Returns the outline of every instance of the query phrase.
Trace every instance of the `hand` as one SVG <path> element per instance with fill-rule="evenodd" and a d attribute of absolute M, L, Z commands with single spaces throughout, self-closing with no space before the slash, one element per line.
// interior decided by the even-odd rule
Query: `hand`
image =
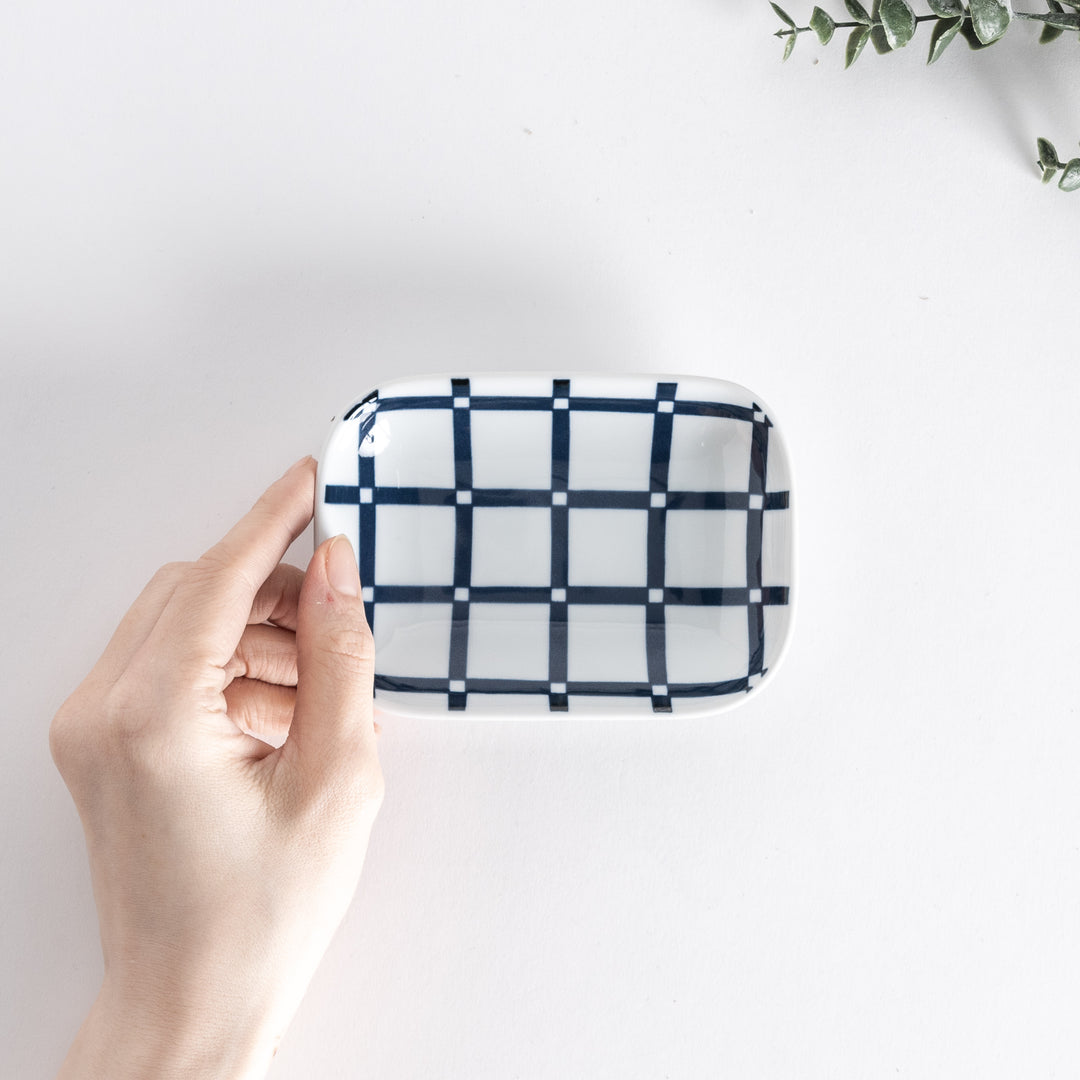
<path fill-rule="evenodd" d="M 156 574 L 124 618 L 97 666 L 55 715 L 49 736 L 53 756 L 78 808 L 86 837 L 104 955 L 103 987 L 62 1068 L 61 1077 L 250 1078 L 262 1075 L 354 893 L 383 790 L 372 707 L 374 648 L 362 606 L 355 556 L 346 538 L 330 539 L 315 552 L 306 575 L 279 560 L 312 517 L 315 464 L 309 457 L 293 466 L 225 537 L 195 563 L 167 565 Z"/>

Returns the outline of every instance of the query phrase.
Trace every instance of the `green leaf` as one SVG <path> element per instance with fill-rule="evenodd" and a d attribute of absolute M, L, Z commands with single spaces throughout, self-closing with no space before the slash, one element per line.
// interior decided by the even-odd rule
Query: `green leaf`
<path fill-rule="evenodd" d="M 932 35 L 929 56 L 927 63 L 932 64 L 941 56 L 945 49 L 955 38 L 963 23 L 963 17 L 959 17 L 952 19 L 943 19 L 936 24 Z"/>
<path fill-rule="evenodd" d="M 814 7 L 808 26 L 817 34 L 821 45 L 827 45 L 833 36 L 835 29 L 835 22 L 826 12 L 819 7 Z"/>
<path fill-rule="evenodd" d="M 1059 163 L 1056 149 L 1052 143 L 1048 140 L 1040 137 L 1037 141 L 1037 147 L 1039 158 L 1039 165 L 1045 169 L 1053 168 L 1055 169 L 1059 167 Z"/>
<path fill-rule="evenodd" d="M 930 9 L 932 13 L 944 19 L 949 18 L 958 17 L 963 15 L 963 7 L 959 0 L 927 0 L 927 5 Z"/>
<path fill-rule="evenodd" d="M 870 28 L 864 25 L 853 29 L 848 39 L 845 52 L 845 69 L 849 68 L 857 60 L 870 36 Z"/>
<path fill-rule="evenodd" d="M 965 17 L 959 31 L 966 41 L 971 49 L 977 51 L 988 47 L 977 36 L 970 18 Z"/>
<path fill-rule="evenodd" d="M 781 8 L 775 3 L 775 2 L 771 2 L 771 6 L 777 16 L 788 26 L 794 29 L 796 25 L 793 19 Z"/>
<path fill-rule="evenodd" d="M 890 45 L 882 25 L 880 23 L 870 26 L 870 40 L 876 52 L 880 55 L 886 55 L 893 51 Z"/>
<path fill-rule="evenodd" d="M 1043 171 L 1042 177 L 1042 181 L 1045 185 L 1052 180 L 1056 174 L 1057 170 L 1056 168 L 1048 168 Z"/>
<path fill-rule="evenodd" d="M 878 55 L 885 55 L 891 52 L 892 48 L 880 19 L 880 12 L 881 0 L 875 0 L 871 10 L 870 41 Z"/>
<path fill-rule="evenodd" d="M 1074 158 L 1067 163 L 1058 185 L 1061 190 L 1066 191 L 1072 191 L 1080 188 L 1080 158 Z"/>
<path fill-rule="evenodd" d="M 792 54 L 797 38 L 797 34 L 793 32 L 788 36 L 785 46 L 782 58 L 782 62 L 786 61 Z"/>
<path fill-rule="evenodd" d="M 852 18 L 858 22 L 869 25 L 872 20 L 870 15 L 858 0 L 845 0 L 845 5 Z"/>
<path fill-rule="evenodd" d="M 971 19 L 976 37 L 984 45 L 990 44 L 1000 38 L 1006 32 L 1012 17 L 1010 0 L 969 0 Z"/>
<path fill-rule="evenodd" d="M 911 39 L 915 32 L 916 24 L 914 12 L 906 0 L 881 0 L 879 14 L 890 49 L 898 49 L 904 47 Z"/>

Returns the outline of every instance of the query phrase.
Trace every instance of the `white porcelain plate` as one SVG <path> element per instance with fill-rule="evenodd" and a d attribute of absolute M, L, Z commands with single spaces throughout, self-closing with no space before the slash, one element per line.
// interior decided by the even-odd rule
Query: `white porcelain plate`
<path fill-rule="evenodd" d="M 334 422 L 319 464 L 315 541 L 344 532 L 357 552 L 366 610 L 376 644 L 375 702 L 379 711 L 426 716 L 455 714 L 502 717 L 673 714 L 702 715 L 741 701 L 775 671 L 790 627 L 793 548 L 788 460 L 773 419 L 756 394 L 731 383 L 701 377 L 477 374 L 463 377 L 424 377 L 390 382 L 362 396 Z"/>

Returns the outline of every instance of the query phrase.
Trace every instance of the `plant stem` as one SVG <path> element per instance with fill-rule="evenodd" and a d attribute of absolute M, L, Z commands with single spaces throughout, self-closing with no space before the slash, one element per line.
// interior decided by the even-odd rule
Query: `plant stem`
<path fill-rule="evenodd" d="M 865 23 L 857 21 L 848 21 L 846 22 L 834 22 L 834 29 L 838 30 L 845 29 L 851 29 L 863 26 L 873 27 L 881 23 Z M 781 38 L 812 31 L 811 26 L 798 27 L 776 31 L 775 37 Z M 914 16 L 916 24 L 929 21 L 942 21 L 943 17 L 930 14 Z M 1024 17 L 1018 12 L 1014 12 L 1015 17 Z"/>
<path fill-rule="evenodd" d="M 880 25 L 879 21 L 868 23 L 857 21 L 847 21 L 843 22 L 834 22 L 834 29 L 852 29 L 862 26 L 874 27 Z M 779 30 L 775 33 L 775 37 L 782 38 L 813 31 L 811 26 L 797 27 Z M 950 20 L 958 16 L 940 16 L 932 14 L 916 15 L 914 20 L 916 24 L 933 21 L 938 22 Z M 1012 17 L 1016 19 L 1034 21 L 1043 21 L 1032 13 L 1013 9 Z"/>

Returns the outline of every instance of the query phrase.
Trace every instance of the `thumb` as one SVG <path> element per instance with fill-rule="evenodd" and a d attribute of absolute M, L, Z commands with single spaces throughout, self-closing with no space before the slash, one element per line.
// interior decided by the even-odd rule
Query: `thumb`
<path fill-rule="evenodd" d="M 343 535 L 326 540 L 314 553 L 300 591 L 296 628 L 298 679 L 294 716 L 287 744 L 299 758 L 298 764 L 314 778 L 325 773 L 327 768 L 353 764 L 361 770 L 365 764 L 377 764 L 373 701 L 374 642 L 365 617 L 356 558 L 349 540 Z"/>

